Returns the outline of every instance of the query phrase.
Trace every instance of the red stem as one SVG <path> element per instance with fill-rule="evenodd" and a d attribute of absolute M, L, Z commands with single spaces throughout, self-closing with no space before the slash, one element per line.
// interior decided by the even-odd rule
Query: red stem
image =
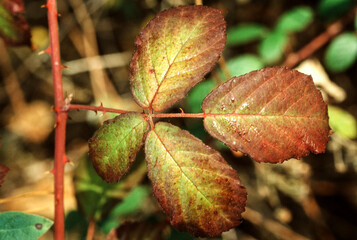
<path fill-rule="evenodd" d="M 63 200 L 64 186 L 64 181 L 65 149 L 66 122 L 68 113 L 64 111 L 60 111 L 64 103 L 61 69 L 60 52 L 58 33 L 57 11 L 56 0 L 48 0 L 46 6 L 48 10 L 48 17 L 50 41 L 50 47 L 49 47 L 51 59 L 54 93 L 54 100 L 56 116 L 55 141 L 54 172 L 55 205 L 55 221 L 54 225 L 55 231 L 55 240 L 64 240 L 64 204 Z"/>

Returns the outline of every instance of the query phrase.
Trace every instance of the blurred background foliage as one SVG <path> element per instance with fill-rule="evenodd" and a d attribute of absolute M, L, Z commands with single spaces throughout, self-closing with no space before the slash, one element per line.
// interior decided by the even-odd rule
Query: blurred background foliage
<path fill-rule="evenodd" d="M 225 61 L 220 61 L 210 74 L 189 93 L 188 97 L 174 106 L 171 112 L 201 112 L 200 105 L 203 99 L 214 87 L 230 78 L 267 66 L 286 64 L 288 59 L 309 43 L 316 39 L 338 20 L 340 24 L 335 37 L 324 36 L 329 40 L 299 64 L 298 69 L 313 76 L 315 82 L 329 106 L 330 123 L 333 133 L 325 154 L 307 157 L 301 160 L 291 160 L 280 165 L 258 164 L 238 152 L 231 152 L 226 146 L 210 137 L 203 128 L 201 120 L 193 119 L 165 119 L 188 130 L 221 152 L 227 161 L 234 166 L 249 193 L 247 207 L 242 225 L 223 234 L 220 239 L 231 240 L 270 239 L 354 239 L 357 234 L 357 106 L 357 28 L 356 5 L 355 0 L 317 0 L 313 1 L 253 0 L 206 0 L 203 4 L 225 10 L 224 14 L 227 21 L 227 44 L 224 54 Z M 11 168 L 0 189 L 0 211 L 21 211 L 53 218 L 53 178 L 50 172 L 53 165 L 54 114 L 50 111 L 53 100 L 50 60 L 48 54 L 39 54 L 48 47 L 48 33 L 46 11 L 42 8 L 43 0 L 25 1 L 25 17 L 32 35 L 30 46 L 8 46 L 0 38 L 0 134 L 1 138 L 0 163 Z M 63 80 L 66 96 L 71 96 L 73 103 L 104 106 L 136 111 L 140 111 L 131 96 L 128 78 L 130 57 L 134 50 L 134 41 L 139 32 L 156 13 L 167 8 L 195 3 L 188 0 L 58 0 L 62 62 L 67 68 L 63 70 Z M 66 165 L 65 187 L 66 231 L 67 239 L 86 239 L 88 226 L 95 226 L 95 239 L 194 239 L 187 234 L 179 232 L 172 228 L 153 196 L 147 175 L 143 152 L 138 154 L 136 162 L 126 177 L 116 184 L 106 184 L 96 174 L 88 158 L 87 141 L 105 119 L 112 118 L 115 114 L 76 111 L 70 113 L 67 132 L 67 156 L 72 164 Z M 5 39 L 7 44 L 23 34 L 17 35 L 21 30 L 14 27 L 12 19 L 0 3 L 0 35 Z M 50 232 L 41 239 L 53 239 Z"/>

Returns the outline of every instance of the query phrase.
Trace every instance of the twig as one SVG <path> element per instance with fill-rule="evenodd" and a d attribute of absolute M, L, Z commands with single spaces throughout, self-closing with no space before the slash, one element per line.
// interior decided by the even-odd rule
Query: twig
<path fill-rule="evenodd" d="M 95 222 L 92 218 L 92 220 L 90 220 L 89 225 L 87 231 L 87 233 L 86 240 L 92 240 L 94 236 L 95 230 Z"/>
<path fill-rule="evenodd" d="M 54 100 L 56 116 L 55 141 L 54 185 L 55 193 L 54 200 L 55 198 L 55 224 L 54 222 L 55 231 L 54 238 L 57 240 L 64 240 L 64 196 L 63 198 L 64 191 L 64 187 L 65 141 L 67 115 L 68 113 L 63 111 L 59 111 L 62 107 L 64 103 L 61 69 L 60 52 L 58 32 L 58 24 L 57 20 L 58 14 L 57 9 L 56 0 L 48 0 L 46 5 L 48 12 L 48 18 L 50 41 L 50 46 L 47 52 L 49 52 L 51 57 L 52 70 L 54 94 Z"/>
<path fill-rule="evenodd" d="M 279 239 L 288 240 L 294 239 L 295 240 L 307 240 L 309 239 L 293 231 L 292 230 L 276 221 L 272 220 L 273 219 L 264 218 L 264 216 L 258 212 L 250 208 L 246 207 L 246 211 L 243 214 L 243 218 L 246 219 L 250 222 L 263 228 L 279 238 Z"/>
<path fill-rule="evenodd" d="M 352 20 L 354 15 L 357 11 L 357 7 L 355 7 L 347 16 L 337 21 L 328 27 L 325 32 L 324 32 L 315 38 L 309 43 L 300 50 L 298 52 L 289 54 L 285 61 L 282 65 L 291 68 L 295 66 L 302 61 L 310 56 L 319 49 L 332 39 L 332 38 L 338 34 L 342 31 L 344 25 L 348 22 Z"/>

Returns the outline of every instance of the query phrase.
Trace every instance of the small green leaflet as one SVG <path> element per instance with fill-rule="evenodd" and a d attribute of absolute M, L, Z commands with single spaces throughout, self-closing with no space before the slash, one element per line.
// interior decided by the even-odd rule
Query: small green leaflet
<path fill-rule="evenodd" d="M 89 141 L 89 154 L 94 167 L 99 175 L 107 182 L 118 182 L 124 174 L 128 171 L 131 164 L 135 159 L 136 154 L 140 149 L 143 143 L 144 138 L 149 126 L 147 122 L 141 114 L 137 113 L 124 113 L 112 120 L 106 121 L 101 128 L 97 130 L 93 137 Z"/>
<path fill-rule="evenodd" d="M 33 240 L 37 239 L 49 230 L 49 228 L 53 225 L 53 221 L 43 217 L 35 215 L 28 214 L 20 212 L 4 212 L 0 214 L 0 240 Z"/>
<path fill-rule="evenodd" d="M 276 29 L 283 32 L 290 33 L 300 31 L 304 29 L 306 27 L 312 22 L 313 18 L 313 10 L 309 7 L 305 6 L 301 6 L 293 9 L 283 14 L 278 21 L 276 27 Z"/>
<path fill-rule="evenodd" d="M 204 120 L 204 126 L 210 134 L 226 144 L 231 148 L 248 154 L 255 160 L 259 162 L 269 162 L 274 163 L 281 162 L 290 158 L 300 158 L 309 154 L 309 152 L 320 153 L 324 152 L 328 141 L 329 130 L 327 110 L 327 106 L 323 101 L 321 94 L 315 87 L 311 77 L 295 70 L 291 70 L 281 67 L 266 68 L 233 78 L 214 89 L 203 101 L 202 108 L 206 116 Z"/>
<path fill-rule="evenodd" d="M 172 225 L 180 231 L 185 231 L 197 237 L 211 237 L 218 236 L 223 232 L 228 230 L 240 224 L 241 220 L 241 214 L 244 210 L 246 201 L 246 191 L 239 179 L 235 170 L 227 164 L 220 154 L 215 150 L 206 145 L 200 140 L 193 136 L 188 132 L 168 123 L 160 122 L 155 125 L 155 129 L 150 131 L 147 138 L 145 146 L 146 157 L 149 177 L 152 182 L 154 194 L 165 211 L 170 217 Z"/>
<path fill-rule="evenodd" d="M 226 24 L 220 10 L 215 9 L 204 6 L 184 6 L 167 10 L 159 13 L 140 33 L 136 41 L 137 49 L 134 54 L 130 66 L 131 71 L 130 75 L 131 87 L 134 98 L 141 107 L 151 109 L 155 111 L 162 111 L 184 97 L 190 89 L 203 79 L 205 75 L 209 72 L 223 51 L 226 38 L 225 30 Z"/>

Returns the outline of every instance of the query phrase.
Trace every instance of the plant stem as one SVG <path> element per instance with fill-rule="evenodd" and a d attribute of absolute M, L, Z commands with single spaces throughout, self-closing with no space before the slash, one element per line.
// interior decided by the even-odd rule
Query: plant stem
<path fill-rule="evenodd" d="M 67 107 L 65 107 L 64 111 L 77 110 L 87 110 L 96 111 L 94 112 L 100 111 L 104 113 L 106 112 L 119 113 L 119 114 L 124 113 L 132 112 L 133 111 L 120 110 L 122 109 L 108 108 L 102 106 L 102 105 L 98 107 L 94 106 L 83 105 L 75 104 L 71 104 Z"/>
<path fill-rule="evenodd" d="M 150 115 L 152 116 L 150 117 L 155 118 L 203 118 L 207 115 L 204 113 L 158 113 L 154 114 L 156 113 Z"/>
<path fill-rule="evenodd" d="M 90 220 L 89 225 L 87 231 L 87 233 L 86 240 L 92 240 L 94 236 L 95 230 L 95 222 L 92 218 L 92 220 Z"/>
<path fill-rule="evenodd" d="M 300 50 L 298 52 L 289 54 L 285 61 L 282 65 L 288 67 L 288 68 L 292 68 L 302 61 L 306 59 L 323 46 L 342 31 L 345 24 L 352 20 L 357 11 L 357 7 L 355 7 L 346 16 L 339 20 L 335 22 L 327 28 L 325 32 L 322 33 L 305 46 Z"/>
<path fill-rule="evenodd" d="M 60 52 L 58 33 L 58 24 L 57 19 L 58 15 L 57 10 L 56 0 L 48 0 L 46 6 L 48 10 L 48 18 L 50 41 L 50 47 L 49 47 L 51 59 L 54 94 L 54 99 L 56 118 L 55 138 L 54 175 L 55 203 L 55 222 L 54 226 L 55 230 L 54 238 L 57 240 L 64 240 L 64 204 L 63 200 L 64 186 L 64 182 L 65 148 L 65 138 L 66 130 L 67 112 L 61 111 L 64 101 L 62 83 Z"/>

